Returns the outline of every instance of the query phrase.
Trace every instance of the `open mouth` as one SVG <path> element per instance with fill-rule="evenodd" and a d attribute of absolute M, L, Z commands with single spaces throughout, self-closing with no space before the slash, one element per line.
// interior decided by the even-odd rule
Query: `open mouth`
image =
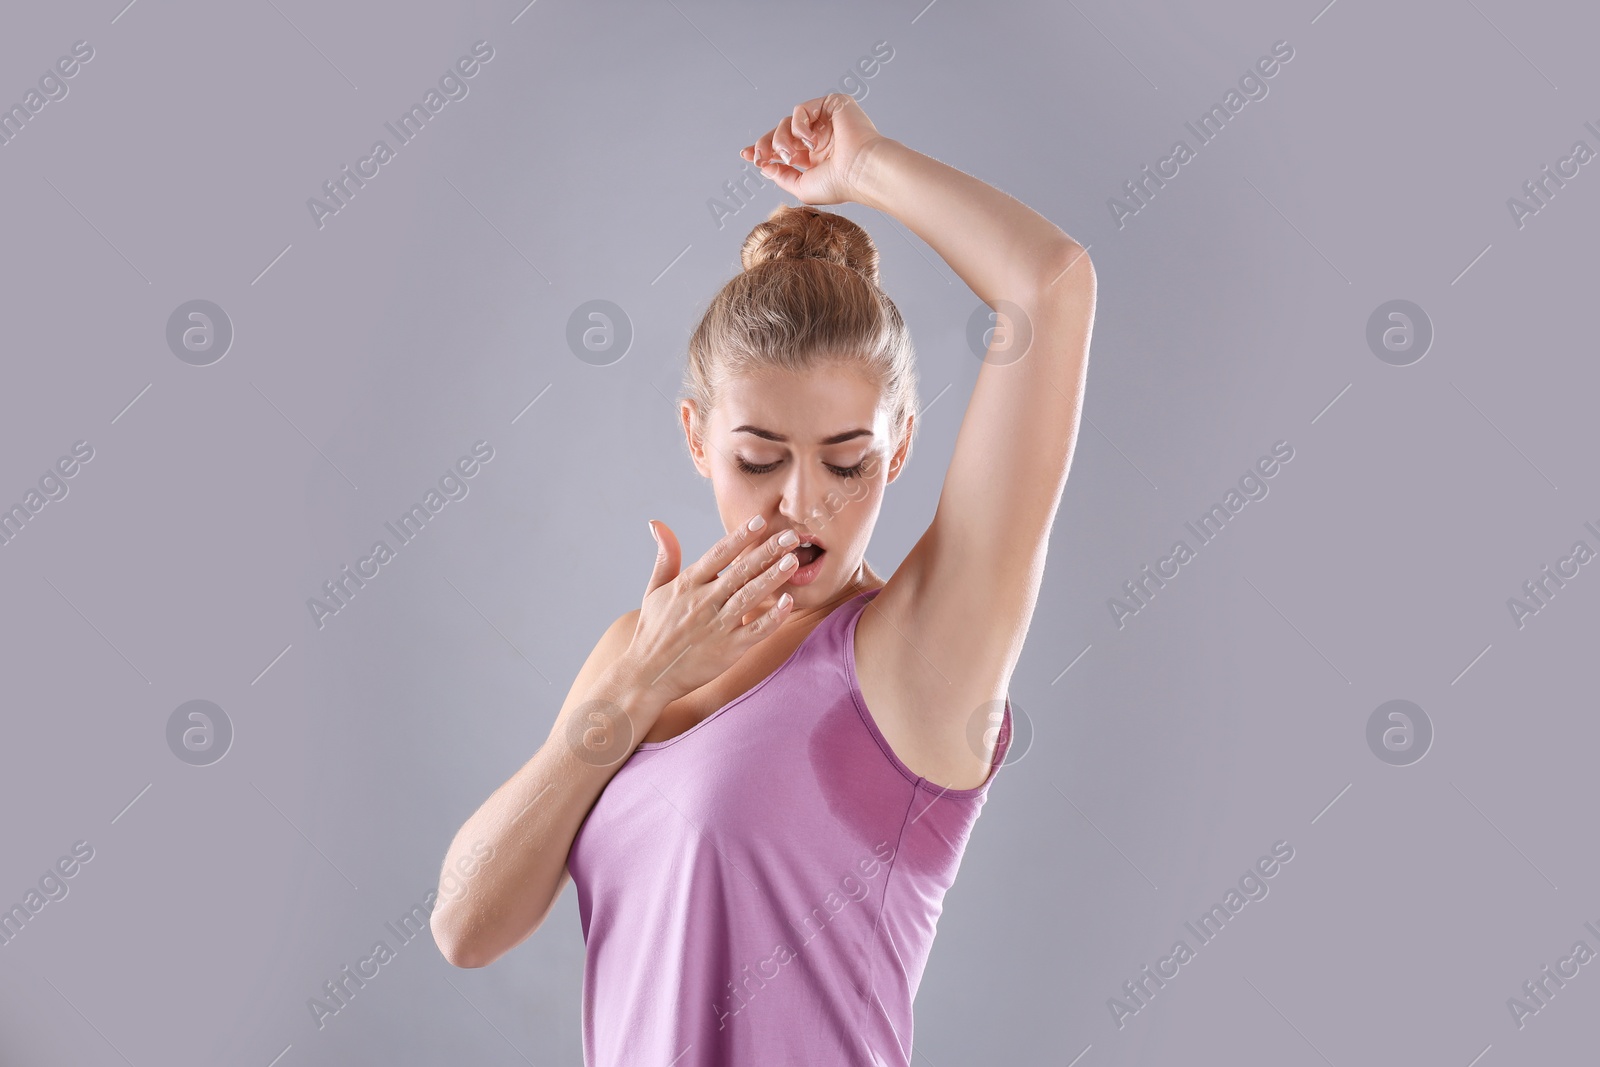
<path fill-rule="evenodd" d="M 822 555 L 825 550 L 819 546 L 803 543 L 794 550 L 799 566 L 803 567 L 812 563 Z"/>

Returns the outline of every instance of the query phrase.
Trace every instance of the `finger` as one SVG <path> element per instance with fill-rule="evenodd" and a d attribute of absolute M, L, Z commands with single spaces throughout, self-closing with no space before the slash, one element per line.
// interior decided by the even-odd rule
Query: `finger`
<path fill-rule="evenodd" d="M 739 589 L 779 557 L 790 545 L 779 545 L 778 537 L 785 537 L 800 545 L 800 537 L 788 528 L 774 532 L 770 525 L 759 532 L 772 535 L 759 540 L 754 539 L 739 549 L 738 555 L 725 563 L 721 572 L 709 584 L 710 600 L 717 611 L 721 611 L 728 601 Z"/>
<path fill-rule="evenodd" d="M 775 128 L 772 135 L 773 147 L 782 163 L 791 164 L 796 161 L 796 157 L 806 153 L 806 148 L 794 133 L 792 127 L 792 116 L 786 116 Z"/>
<path fill-rule="evenodd" d="M 742 621 L 745 615 L 753 611 L 776 589 L 788 580 L 798 566 L 798 562 L 793 550 L 785 549 L 779 558 L 761 570 L 734 592 L 718 612 L 730 619 Z"/>
<path fill-rule="evenodd" d="M 758 543 L 766 524 L 763 516 L 756 515 L 750 520 L 762 519 L 761 523 L 752 529 L 749 522 L 741 524 L 721 538 L 701 557 L 684 572 L 697 584 L 705 584 L 714 581 L 719 573 L 752 543 Z"/>
<path fill-rule="evenodd" d="M 814 105 L 820 109 L 820 98 L 816 101 L 810 101 L 796 105 L 791 118 L 791 127 L 794 133 L 808 149 L 815 147 L 815 136 L 812 129 L 813 113 L 811 109 Z"/>
<path fill-rule="evenodd" d="M 738 628 L 735 633 L 746 640 L 747 646 L 752 645 L 776 631 L 781 622 L 792 610 L 794 601 L 791 595 L 785 592 L 778 599 L 774 606 L 754 619 Z"/>
<path fill-rule="evenodd" d="M 842 111 L 857 105 L 856 98 L 849 94 L 837 92 L 833 92 L 826 95 L 821 101 L 820 108 L 824 117 L 828 119 Z"/>
<path fill-rule="evenodd" d="M 647 596 L 656 589 L 669 582 L 677 576 L 681 555 L 681 550 L 675 535 L 665 523 L 658 524 L 652 519 L 649 524 L 657 540 L 658 551 L 645 594 Z"/>
<path fill-rule="evenodd" d="M 832 94 L 806 101 L 796 106 L 792 114 L 784 120 L 799 149 L 808 153 L 811 158 L 818 161 L 825 159 L 834 139 L 831 118 L 848 101 L 854 99 L 845 94 Z M 830 100 L 839 97 L 830 106 Z"/>
<path fill-rule="evenodd" d="M 765 161 L 774 158 L 774 154 L 772 145 L 773 131 L 769 131 L 755 142 L 753 160 L 759 165 Z"/>
<path fill-rule="evenodd" d="M 835 116 L 846 110 L 859 106 L 852 95 L 837 92 L 829 94 L 821 100 L 818 111 L 818 116 L 812 124 L 818 135 L 812 138 L 817 147 L 813 151 L 822 151 L 831 146 L 834 140 L 834 126 Z"/>
<path fill-rule="evenodd" d="M 792 528 L 783 528 L 762 541 L 752 544 L 728 565 L 725 571 L 713 584 L 713 599 L 719 611 L 744 587 L 760 577 L 786 553 L 792 554 L 801 539 Z"/>
<path fill-rule="evenodd" d="M 814 148 L 824 133 L 829 112 L 826 107 L 829 94 L 805 100 L 796 106 L 791 116 L 792 127 L 797 136 L 811 141 Z"/>
<path fill-rule="evenodd" d="M 798 183 L 805 173 L 793 166 L 773 160 L 759 165 L 758 169 L 763 176 L 775 182 L 785 192 L 803 201 L 798 191 Z"/>

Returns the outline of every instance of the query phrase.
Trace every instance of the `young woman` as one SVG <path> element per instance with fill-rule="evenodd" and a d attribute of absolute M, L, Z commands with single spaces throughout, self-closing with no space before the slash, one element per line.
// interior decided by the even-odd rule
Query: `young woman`
<path fill-rule="evenodd" d="M 463 968 L 488 965 L 539 928 L 570 878 L 576 884 L 587 955 L 583 995 L 583 1048 L 588 1067 L 910 1064 L 914 1000 L 946 893 L 1011 733 L 1008 687 L 1037 600 L 1048 540 L 1075 444 L 1097 288 L 1084 249 L 1041 215 L 991 186 L 880 134 L 850 95 L 806 100 L 742 155 L 803 205 L 779 207 L 745 239 L 742 271 L 716 295 L 692 338 L 682 421 L 692 462 L 711 483 L 727 535 L 686 569 L 673 530 L 652 520 L 659 550 L 641 607 L 614 622 L 581 668 L 545 745 L 460 828 L 447 855 L 431 929 L 448 961 Z M 886 491 L 909 459 L 918 406 L 912 344 L 898 310 L 878 286 L 877 249 L 855 222 L 813 206 L 849 201 L 887 212 L 932 246 L 995 315 L 995 331 L 968 405 L 932 524 L 887 581 L 863 558 Z"/>

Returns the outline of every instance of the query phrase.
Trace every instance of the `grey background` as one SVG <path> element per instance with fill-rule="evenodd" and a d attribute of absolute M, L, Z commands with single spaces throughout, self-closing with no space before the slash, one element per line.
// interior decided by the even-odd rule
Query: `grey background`
<path fill-rule="evenodd" d="M 1505 1002 L 1600 923 L 1600 861 L 1593 846 L 1597 576 L 1592 562 L 1519 629 L 1506 602 L 1600 523 L 1594 432 L 1597 164 L 1591 163 L 1519 230 L 1505 202 L 1600 122 L 1595 13 L 1575 3 L 1161 3 L 788 5 L 488 3 L 315 6 L 302 0 L 10 6 L 0 29 L 0 102 L 14 103 L 79 39 L 96 55 L 0 154 L 4 220 L 0 499 L 9 508 L 79 439 L 96 454 L 0 554 L 4 722 L 0 901 L 9 909 L 80 839 L 95 855 L 0 954 L 0 1063 L 19 1064 L 578 1063 L 582 943 L 570 889 L 543 931 L 487 970 L 452 970 L 427 937 L 408 944 L 320 1031 L 306 1004 L 433 886 L 450 834 L 543 740 L 570 679 L 603 628 L 640 599 L 654 552 L 642 520 L 664 519 L 697 556 L 720 531 L 709 490 L 685 459 L 673 409 L 687 334 L 754 224 L 786 196 L 769 184 L 719 228 L 708 205 L 742 169 L 736 151 L 812 95 L 853 90 L 882 132 L 1006 189 L 1089 246 L 1101 282 L 1084 422 L 1013 699 L 1037 730 L 1032 748 L 996 782 L 951 893 L 917 1005 L 917 1063 L 1544 1064 L 1594 1058 L 1600 963 L 1591 963 L 1519 1030 Z M 891 491 L 869 558 L 888 574 L 929 522 L 977 364 L 963 340 L 976 299 L 931 249 L 890 218 L 849 204 L 883 249 L 885 285 L 913 326 L 928 405 L 915 461 Z M 319 631 L 305 604 L 480 439 L 496 450 L 469 488 Z M 494 59 L 321 230 L 304 205 L 480 39 Z M 1295 50 L 1268 87 L 1120 230 L 1106 204 L 1281 39 Z M 1281 439 L 1295 457 L 1139 614 L 1118 629 L 1106 604 Z M 1106 1005 L 1280 839 L 1295 858 L 1121 1030 Z M 1421 705 L 1436 731 L 1426 759 L 1391 767 L 1366 746 L 1368 715 L 1395 697 Z M 1368 315 L 1397 297 L 1420 304 L 1436 331 L 1425 359 L 1395 368 L 1367 348 Z M 193 298 L 220 304 L 236 332 L 223 360 L 195 368 L 166 347 L 168 315 Z M 567 317 L 592 298 L 618 303 L 636 334 L 624 358 L 596 368 L 567 348 Z M 167 748 L 168 717 L 195 698 L 222 706 L 235 733 L 222 761 L 192 767 Z M 869 80 L 840 81 L 882 39 L 895 53 Z"/>

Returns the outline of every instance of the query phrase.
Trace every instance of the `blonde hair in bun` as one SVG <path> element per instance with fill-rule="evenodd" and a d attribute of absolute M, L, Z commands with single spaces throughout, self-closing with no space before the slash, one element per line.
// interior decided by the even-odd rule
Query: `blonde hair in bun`
<path fill-rule="evenodd" d="M 808 205 L 780 205 L 750 231 L 741 248 L 742 271 L 716 292 L 689 340 L 684 392 L 694 400 L 700 419 L 695 431 L 702 433 L 724 382 L 776 368 L 798 374 L 823 365 L 840 363 L 855 367 L 879 383 L 894 436 L 889 452 L 892 457 L 906 435 L 908 418 L 918 410 L 916 359 L 909 332 L 896 306 L 879 286 L 879 254 L 874 241 L 862 227 L 844 216 Z"/>

